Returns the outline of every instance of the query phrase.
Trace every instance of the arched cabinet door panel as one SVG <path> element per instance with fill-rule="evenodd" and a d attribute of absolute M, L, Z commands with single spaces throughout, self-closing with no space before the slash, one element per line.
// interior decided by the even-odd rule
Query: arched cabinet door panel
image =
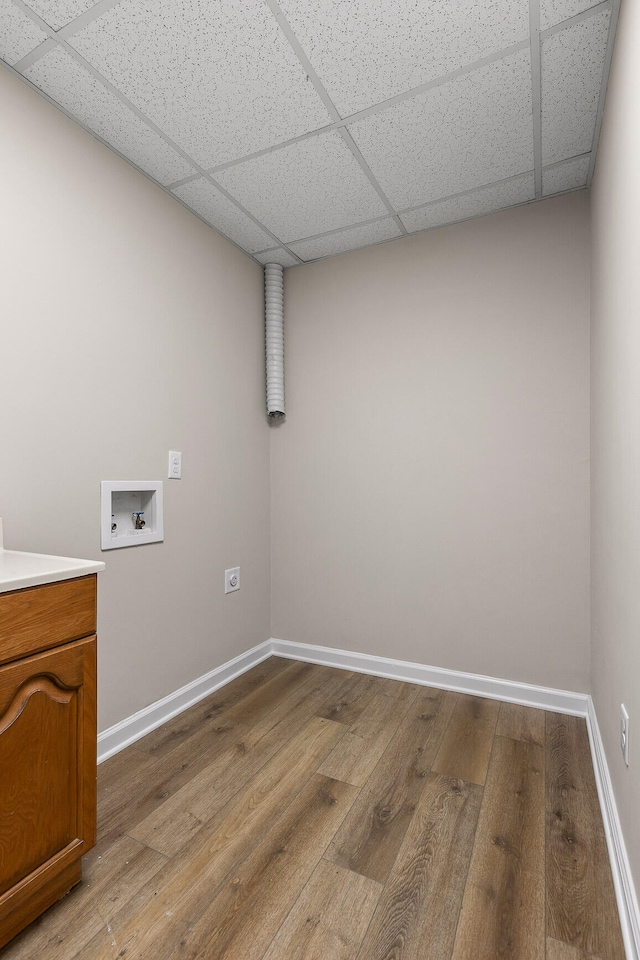
<path fill-rule="evenodd" d="M 0 947 L 80 879 L 80 857 L 95 844 L 96 816 L 96 641 L 95 635 L 0 665 Z"/>

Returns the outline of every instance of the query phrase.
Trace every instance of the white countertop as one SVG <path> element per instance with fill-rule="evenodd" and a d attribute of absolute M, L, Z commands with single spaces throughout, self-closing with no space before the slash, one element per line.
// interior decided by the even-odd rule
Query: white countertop
<path fill-rule="evenodd" d="M 21 552 L 0 549 L 0 593 L 37 585 L 83 576 L 104 570 L 106 565 L 102 562 Z"/>
<path fill-rule="evenodd" d="M 0 518 L 0 593 L 83 576 L 99 572 L 105 569 L 104 562 L 15 551 L 3 549 L 3 535 L 2 518 Z"/>

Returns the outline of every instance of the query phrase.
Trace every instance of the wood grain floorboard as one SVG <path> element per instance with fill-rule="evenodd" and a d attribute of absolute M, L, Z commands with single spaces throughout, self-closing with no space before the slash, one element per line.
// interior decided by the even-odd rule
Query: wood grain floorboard
<path fill-rule="evenodd" d="M 547 940 L 547 947 L 546 960 L 605 960 L 605 958 L 595 957 L 594 955 L 586 953 L 580 949 L 561 942 L 549 937 Z"/>
<path fill-rule="evenodd" d="M 483 785 L 485 781 L 500 705 L 498 701 L 483 698 L 463 696 L 459 698 L 442 742 L 440 749 L 433 765 L 433 770 L 447 776 Z"/>
<path fill-rule="evenodd" d="M 282 671 L 239 701 L 232 707 L 225 712 L 225 720 L 246 724 L 252 724 L 262 719 L 283 700 L 304 684 L 313 676 L 315 668 L 313 664 L 290 661 L 288 666 Z"/>
<path fill-rule="evenodd" d="M 136 749 L 156 757 L 162 757 L 190 738 L 203 725 L 215 720 L 249 694 L 290 666 L 291 662 L 282 658 L 270 657 L 247 672 L 236 678 L 189 709 L 175 717 L 135 743 Z"/>
<path fill-rule="evenodd" d="M 544 746 L 545 740 L 545 711 L 517 704 L 501 702 L 496 729 L 496 735 L 533 743 Z"/>
<path fill-rule="evenodd" d="M 114 916 L 109 933 L 96 936 L 76 955 L 81 960 L 113 960 L 113 941 L 129 960 L 166 960 L 179 945 L 188 928 L 194 925 L 209 905 L 229 872 L 237 868 L 264 836 L 307 783 L 321 762 L 344 733 L 343 725 L 314 717 L 295 738 L 214 817 L 210 823 L 176 854 L 130 902 Z"/>
<path fill-rule="evenodd" d="M 623 960 L 624 953 L 584 721 L 522 707 L 276 657 L 264 662 L 99 767 L 99 842 L 84 859 L 84 880 L 0 952 L 5 960 L 241 960 Z"/>
<path fill-rule="evenodd" d="M 486 784 L 483 803 L 452 956 L 455 960 L 545 960 L 544 868 L 545 844 L 544 788 L 544 750 L 537 745 L 511 739 L 496 737 Z"/>
<path fill-rule="evenodd" d="M 168 856 L 172 856 L 202 828 L 313 716 L 320 692 L 306 684 L 285 699 L 280 701 L 274 709 L 250 728 L 244 727 L 242 736 L 227 750 L 209 764 L 129 831 L 130 835 Z M 324 677 L 323 697 L 340 678 Z M 324 668 L 314 668 L 322 672 Z"/>
<path fill-rule="evenodd" d="M 122 780 L 108 788 L 102 785 L 102 764 L 98 772 L 98 811 L 99 837 L 120 835 L 148 816 L 215 759 L 248 730 L 247 726 L 220 719 L 196 733 L 161 759 L 134 751 L 132 755 L 134 770 L 128 770 Z M 111 781 L 111 771 L 106 771 Z"/>
<path fill-rule="evenodd" d="M 335 695 L 329 698 L 326 704 L 318 708 L 318 715 L 350 726 L 362 713 L 373 698 L 375 694 L 383 689 L 386 681 L 378 677 L 361 674 L 352 674 L 342 685 Z"/>
<path fill-rule="evenodd" d="M 421 688 L 400 726 L 361 792 L 348 817 L 329 847 L 326 855 L 328 860 L 382 883 L 386 882 L 425 784 L 427 776 L 454 707 L 457 695 L 445 691 Z"/>
<path fill-rule="evenodd" d="M 354 786 L 315 775 L 285 811 L 266 837 L 234 873 L 199 920 L 180 941 L 180 956 L 186 960 L 206 957 L 210 960 L 260 960 L 298 897 L 300 889 L 308 880 L 328 843 L 353 802 L 357 792 Z"/>
<path fill-rule="evenodd" d="M 430 773 L 426 784 L 395 863 L 385 886 L 372 922 L 358 956 L 358 960 L 448 960 L 452 952 L 459 912 L 471 856 L 483 790 L 476 785 Z"/>
<path fill-rule="evenodd" d="M 68 960 L 100 930 L 106 930 L 112 916 L 153 877 L 166 862 L 166 858 L 129 838 L 123 837 L 117 840 L 102 854 L 92 852 L 83 859 L 83 879 L 70 896 L 55 904 L 11 943 L 7 950 L 13 960 L 32 960 L 39 955 L 50 960 Z M 68 909 L 72 902 L 73 910 Z"/>
<path fill-rule="evenodd" d="M 264 960 L 353 960 L 365 934 L 382 890 L 382 885 L 321 859 L 315 870 L 264 956 Z"/>
<path fill-rule="evenodd" d="M 615 904 L 615 898 L 605 836 L 599 809 L 586 726 L 584 719 L 548 713 L 546 719 L 546 755 L 547 869 L 546 878 L 547 900 L 547 930 L 551 937 L 608 960 L 624 960 L 625 954 Z"/>
<path fill-rule="evenodd" d="M 321 766 L 318 772 L 328 777 L 345 781 L 356 786 L 362 786 L 367 780 L 384 751 L 395 734 L 411 703 L 411 699 L 397 699 L 381 694 L 376 694 Z"/>

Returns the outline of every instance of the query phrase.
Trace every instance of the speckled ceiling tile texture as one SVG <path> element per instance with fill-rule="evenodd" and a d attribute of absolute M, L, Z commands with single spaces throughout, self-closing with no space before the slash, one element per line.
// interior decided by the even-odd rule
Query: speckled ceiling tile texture
<path fill-rule="evenodd" d="M 387 218 L 377 222 L 347 229 L 333 235 L 307 240 L 292 244 L 291 248 L 301 259 L 308 261 L 333 255 L 402 236 L 401 232 L 393 218 Z"/>
<path fill-rule="evenodd" d="M 296 266 L 299 262 L 290 254 L 286 250 L 280 249 L 276 249 L 263 252 L 255 255 L 255 257 L 261 264 L 273 263 L 277 263 L 284 267 Z"/>
<path fill-rule="evenodd" d="M 601 0 L 540 0 L 540 26 L 542 30 L 559 23 L 564 20 L 577 15 L 596 5 Z"/>
<path fill-rule="evenodd" d="M 208 169 L 326 125 L 331 119 L 267 5 L 261 0 L 244 0 L 240 3 L 214 3 L 209 0 L 129 0 L 114 7 L 73 36 L 68 41 L 146 115 L 203 167 Z"/>
<path fill-rule="evenodd" d="M 333 131 L 315 136 L 229 168 L 217 174 L 216 179 L 269 229 L 285 243 L 384 215 L 388 211 L 339 134 Z"/>
<path fill-rule="evenodd" d="M 533 199 L 535 195 L 535 187 L 533 174 L 527 174 L 511 181 L 485 187 L 470 194 L 449 199 L 402 215 L 401 219 L 408 232 L 414 232 L 443 225 L 465 219 L 486 214 Z"/>
<path fill-rule="evenodd" d="M 528 50 L 524 50 L 349 125 L 349 130 L 385 193 L 398 210 L 451 195 L 524 172 L 533 168 L 533 152 L 530 61 Z"/>
<path fill-rule="evenodd" d="M 12 66 L 41 44 L 47 38 L 47 34 L 9 0 L 0 0 L 0 58 Z"/>
<path fill-rule="evenodd" d="M 543 196 L 548 196 L 563 191 L 580 188 L 586 186 L 587 182 L 590 161 L 590 157 L 586 156 L 564 162 L 547 170 L 543 170 L 542 178 L 543 190 Z"/>
<path fill-rule="evenodd" d="M 542 43 L 542 160 L 547 164 L 586 153 L 592 149 L 611 11 L 606 10 L 550 36 Z"/>
<path fill-rule="evenodd" d="M 195 170 L 182 156 L 175 151 L 145 123 L 61 48 L 57 46 L 25 71 L 25 76 L 71 114 L 159 182 L 167 184 L 192 174 Z"/>
<path fill-rule="evenodd" d="M 82 14 L 95 4 L 96 0 L 25 0 L 28 6 L 44 20 L 53 29 L 58 30 Z"/>
<path fill-rule="evenodd" d="M 171 191 L 200 215 L 205 220 L 250 253 L 263 249 L 273 243 L 272 238 L 224 196 L 206 178 L 200 177 Z"/>
<path fill-rule="evenodd" d="M 463 4 L 438 0 L 319 0 L 280 0 L 280 5 L 339 111 L 343 117 L 408 90 L 527 39 L 529 30 L 528 0 L 468 0 Z"/>

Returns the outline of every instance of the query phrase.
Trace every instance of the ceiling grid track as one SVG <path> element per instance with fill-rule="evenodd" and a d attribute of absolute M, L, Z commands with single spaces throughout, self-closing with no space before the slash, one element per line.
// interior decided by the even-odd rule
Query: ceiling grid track
<path fill-rule="evenodd" d="M 621 0 L 477 0 L 470 15 L 457 13 L 454 6 L 396 0 L 354 0 L 349 4 L 325 0 L 315 10 L 299 0 L 245 0 L 245 5 L 209 8 L 206 0 L 100 0 L 82 11 L 88 0 L 5 0 L 5 23 L 19 31 L 6 59 L 0 36 L 0 56 L 23 81 L 193 213 L 259 262 L 269 253 L 291 266 L 574 190 L 591 183 Z M 566 131 L 560 96 L 567 78 L 569 105 L 581 89 L 582 76 L 592 93 L 575 115 L 590 126 Z M 174 123 L 161 98 L 175 109 L 191 83 L 195 99 L 184 100 L 184 124 Z M 242 80 L 247 127 L 237 111 Z M 204 122 L 202 134 L 190 135 L 191 103 L 194 123 Z M 215 99 L 199 97 L 196 76 Z M 478 164 L 468 177 L 460 156 Z M 566 38 L 542 48 L 545 41 L 566 31 Z M 246 36 L 244 61 L 234 55 Z M 525 95 L 530 102 L 531 118 L 522 113 Z M 218 60 L 207 55 L 220 42 Z M 179 77 L 186 77 L 187 87 L 175 87 Z M 543 166 L 543 105 L 545 155 L 549 161 Z M 486 128 L 494 139 L 482 144 Z M 586 38 L 578 53 L 575 38 Z"/>
<path fill-rule="evenodd" d="M 41 28 L 50 34 L 50 39 L 62 47 L 92 76 L 165 142 L 194 168 L 198 174 L 206 179 L 227 199 L 267 235 L 273 239 L 275 246 L 284 247 L 299 263 L 303 262 L 247 209 L 240 203 L 203 168 L 177 144 L 170 138 L 134 104 L 125 97 L 118 89 L 71 46 L 66 39 L 38 17 L 22 0 L 13 0 L 14 3 L 30 16 Z M 121 0 L 102 0 L 108 10 Z M 195 212 L 173 193 L 171 195 L 190 211 Z M 219 230 L 230 242 L 242 249 L 234 240 Z M 93 132 L 89 131 L 111 149 L 114 148 Z M 161 188 L 169 192 L 168 187 L 154 180 Z M 39 88 L 30 83 L 40 93 Z M 76 119 L 69 114 L 70 119 Z M 151 176 L 144 171 L 145 176 Z"/>
<path fill-rule="evenodd" d="M 266 0 L 267 4 L 312 83 L 335 124 L 340 127 L 339 131 L 345 143 L 391 216 L 395 218 L 397 224 L 403 235 L 408 233 L 397 216 L 393 207 L 355 143 L 351 135 L 345 128 L 340 115 L 283 13 L 275 0 Z"/>
<path fill-rule="evenodd" d="M 603 80 L 601 85 L 593 139 L 587 184 L 590 188 L 594 173 L 599 139 L 605 103 L 608 80 L 610 72 L 621 0 L 611 0 L 611 20 L 603 69 Z"/>
<path fill-rule="evenodd" d="M 534 164 L 535 195 L 537 200 L 542 197 L 542 151 L 541 86 L 542 82 L 541 75 L 540 7 L 540 0 L 529 0 L 530 30 L 531 58 L 532 90 L 533 136 Z"/>

